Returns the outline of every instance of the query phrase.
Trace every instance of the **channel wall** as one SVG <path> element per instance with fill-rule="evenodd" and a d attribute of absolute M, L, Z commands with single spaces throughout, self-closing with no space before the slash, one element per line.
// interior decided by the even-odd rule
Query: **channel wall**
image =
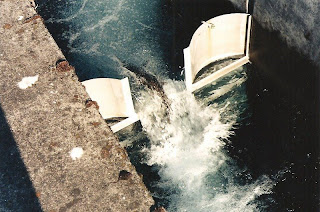
<path fill-rule="evenodd" d="M 68 64 L 64 56 L 45 26 L 41 17 L 36 13 L 34 1 L 24 0 L 0 0 L 0 106 L 0 211 L 139 211 L 149 211 L 154 202 L 142 179 L 130 162 L 126 150 L 121 147 L 117 138 L 112 132 L 100 115 L 94 102 L 86 101 L 90 98 L 76 76 L 74 68 Z"/>

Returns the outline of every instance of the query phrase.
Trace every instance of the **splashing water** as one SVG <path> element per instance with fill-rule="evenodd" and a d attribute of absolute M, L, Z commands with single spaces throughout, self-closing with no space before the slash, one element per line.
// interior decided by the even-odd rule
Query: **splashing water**
<path fill-rule="evenodd" d="M 167 49 L 170 45 L 171 33 L 164 25 L 158 14 L 161 7 L 161 1 L 151 1 L 137 0 L 125 1 L 121 0 L 99 1 L 83 0 L 85 1 L 70 1 L 62 5 L 57 4 L 58 18 L 50 16 L 49 21 L 55 25 L 60 24 L 68 29 L 60 35 L 62 40 L 66 40 L 70 60 L 80 72 L 80 78 L 109 77 L 121 78 L 129 76 L 133 95 L 143 128 L 142 132 L 137 131 L 129 132 L 132 128 L 123 131 L 123 144 L 129 146 L 142 146 L 137 153 L 144 156 L 143 162 L 151 166 L 157 167 L 160 180 L 152 185 L 155 189 L 153 196 L 170 211 L 258 211 L 262 203 L 257 202 L 257 197 L 270 193 L 273 186 L 273 181 L 264 175 L 257 179 L 252 179 L 249 172 L 244 168 L 239 168 L 234 160 L 230 158 L 224 147 L 233 133 L 233 129 L 242 121 L 241 117 L 247 113 L 245 86 L 246 77 L 242 69 L 204 89 L 195 96 L 187 92 L 183 81 L 173 81 L 166 76 L 167 66 L 164 60 Z M 139 80 L 124 68 L 124 62 L 133 64 L 138 67 L 144 66 L 147 71 L 155 75 L 164 82 L 163 88 L 170 102 L 170 110 L 166 111 L 161 98 L 157 92 L 139 84 Z M 141 141 L 148 137 L 149 145 L 141 145 Z"/>
<path fill-rule="evenodd" d="M 251 176 L 244 170 L 239 169 L 225 152 L 223 147 L 231 134 L 237 118 L 237 114 L 229 114 L 228 120 L 222 121 L 221 115 L 229 111 L 233 111 L 238 106 L 230 103 L 222 104 L 214 104 L 208 106 L 197 100 L 193 95 L 186 91 L 183 82 L 167 80 L 164 85 L 164 89 L 171 101 L 171 111 L 167 114 L 161 106 L 161 100 L 158 96 L 146 91 L 141 92 L 141 95 L 137 109 L 141 111 L 139 114 L 143 128 L 146 131 L 151 143 L 149 147 L 146 147 L 141 150 L 147 155 L 146 163 L 149 165 L 155 165 L 159 166 L 159 174 L 161 179 L 156 186 L 167 191 L 164 197 L 162 194 L 154 194 L 157 198 L 164 199 L 164 202 L 169 202 L 168 211 L 257 211 L 257 205 L 253 203 L 256 197 L 261 195 L 270 193 L 274 183 L 267 176 L 261 176 L 258 180 L 245 184 L 239 185 L 241 174 L 246 173 L 246 178 Z M 245 77 L 239 78 L 231 78 L 227 86 L 218 88 L 226 93 L 232 91 L 231 87 L 238 86 L 245 81 Z M 236 80 L 240 84 L 235 84 Z"/>

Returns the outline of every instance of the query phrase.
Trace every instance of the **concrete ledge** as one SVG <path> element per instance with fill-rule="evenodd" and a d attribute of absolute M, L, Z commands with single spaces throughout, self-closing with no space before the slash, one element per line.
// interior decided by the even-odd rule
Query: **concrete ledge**
<path fill-rule="evenodd" d="M 56 68 L 56 62 L 60 59 L 64 59 L 64 56 L 43 24 L 41 17 L 37 15 L 32 6 L 33 2 L 25 0 L 1 0 L 0 5 L 0 13 L 5 15 L 0 16 L 0 103 L 13 136 L 27 170 L 34 189 L 43 211 L 148 211 L 153 202 L 152 198 L 128 158 L 126 151 L 120 147 L 118 140 L 113 134 L 98 112 L 94 104 L 88 105 L 84 104 L 89 97 L 84 88 L 78 80 L 72 67 L 67 65 L 62 68 Z M 21 89 L 18 84 L 24 77 L 38 76 L 38 80 L 25 89 Z M 9 211 L 17 211 L 18 205 L 4 205 L 7 197 L 2 197 L 0 192 L 0 208 Z M 70 151 L 77 146 L 83 148 L 83 157 L 73 160 L 70 155 Z M 120 170 L 126 170 L 133 174 L 126 178 L 119 178 Z"/>

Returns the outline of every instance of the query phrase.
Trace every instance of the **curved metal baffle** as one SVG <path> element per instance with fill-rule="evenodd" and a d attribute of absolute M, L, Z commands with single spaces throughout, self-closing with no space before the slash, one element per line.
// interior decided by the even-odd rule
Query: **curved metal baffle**
<path fill-rule="evenodd" d="M 219 16 L 211 19 L 203 23 L 195 32 L 188 47 L 184 49 L 185 79 L 187 90 L 193 92 L 229 73 L 239 67 L 249 62 L 249 49 L 251 25 L 251 17 L 249 14 L 241 13 L 235 13 L 233 14 L 228 14 Z M 194 83 L 196 76 L 203 68 L 212 63 L 229 58 L 241 58 L 218 70 L 212 74 Z"/>
<path fill-rule="evenodd" d="M 96 78 L 88 80 L 82 82 L 88 94 L 92 100 L 97 102 L 99 106 L 99 111 L 103 118 L 107 120 L 114 118 L 126 118 L 111 126 L 111 131 L 116 132 L 130 125 L 139 120 L 138 116 L 134 109 L 130 88 L 128 78 L 125 78 L 121 80 L 108 78 Z"/>

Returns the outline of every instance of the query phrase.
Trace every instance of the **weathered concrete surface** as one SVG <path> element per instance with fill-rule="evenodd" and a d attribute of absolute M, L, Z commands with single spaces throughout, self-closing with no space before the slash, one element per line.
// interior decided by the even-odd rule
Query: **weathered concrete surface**
<path fill-rule="evenodd" d="M 305 55 L 315 63 L 320 68 L 320 38 L 319 34 L 320 26 L 319 17 L 320 19 L 320 1 L 316 0 L 271 0 L 265 1 L 253 0 L 249 0 L 249 4 L 250 12 L 257 21 L 266 29 L 279 32 L 282 39 L 291 47 L 295 47 L 297 50 Z M 230 1 L 243 11 L 245 11 L 245 0 L 228 0 Z"/>
<path fill-rule="evenodd" d="M 151 197 L 129 160 L 126 151 L 120 146 L 118 141 L 99 114 L 94 104 L 88 107 L 85 103 L 88 96 L 78 80 L 73 69 L 69 67 L 65 70 L 56 68 L 56 61 L 65 58 L 45 27 L 41 18 L 37 15 L 30 2 L 26 0 L 0 0 L 0 101 L 2 110 L 0 110 L 0 160 L 0 211 L 148 211 L 153 202 Z M 32 86 L 25 89 L 20 89 L 18 84 L 23 78 L 38 75 L 38 80 Z M 81 158 L 74 160 L 70 156 L 70 151 L 75 147 L 83 147 L 84 152 Z M 133 175 L 128 179 L 117 181 L 121 170 L 128 170 Z"/>

